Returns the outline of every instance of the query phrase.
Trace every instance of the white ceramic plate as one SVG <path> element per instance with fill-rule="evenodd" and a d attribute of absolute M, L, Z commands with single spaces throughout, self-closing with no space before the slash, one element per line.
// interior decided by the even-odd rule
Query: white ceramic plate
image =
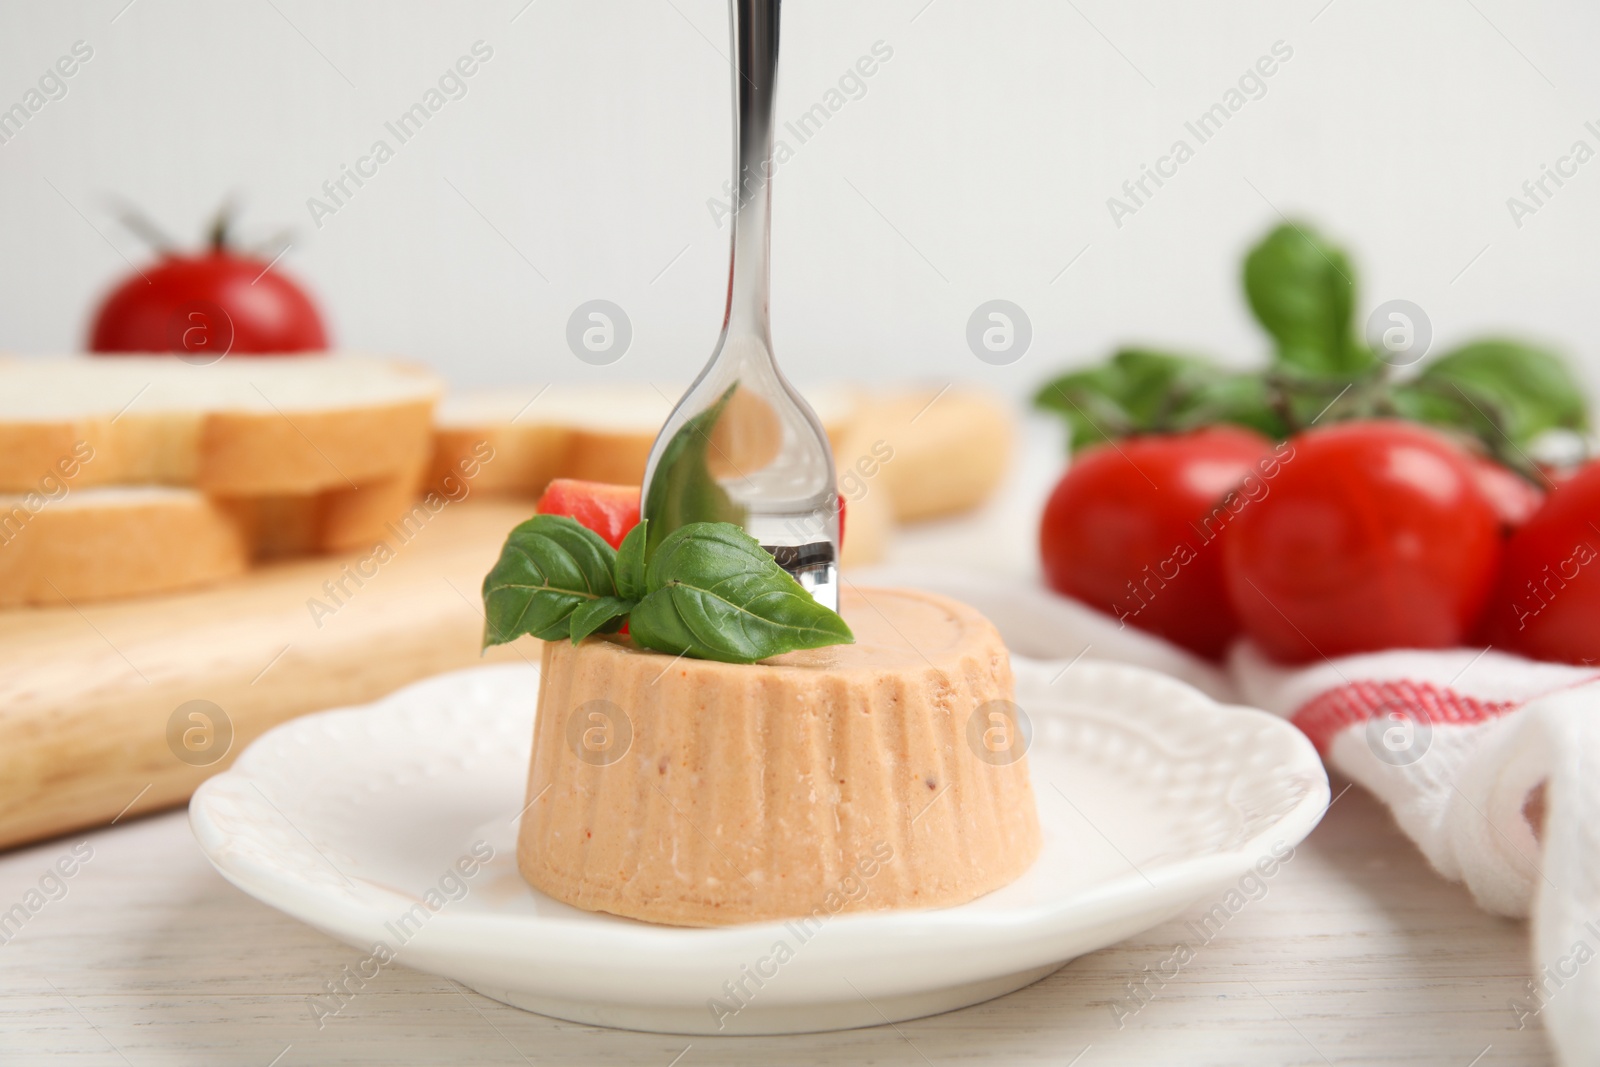
<path fill-rule="evenodd" d="M 1019 882 L 966 905 L 940 910 L 839 914 L 811 932 L 778 922 L 699 930 L 663 927 L 573 909 L 532 890 L 516 872 L 514 843 L 525 778 L 539 675 L 529 666 L 490 666 L 429 679 L 368 706 L 331 711 L 290 721 L 254 742 L 229 771 L 207 781 L 194 796 L 189 815 L 200 846 L 223 876 L 246 893 L 368 953 L 370 975 L 395 961 L 459 980 L 500 1001 L 585 1024 L 690 1034 L 803 1032 L 882 1024 L 965 1006 L 1021 988 L 1078 956 L 1155 925 L 1230 886 L 1275 848 L 1297 844 L 1314 827 L 1328 803 L 1327 779 L 1315 751 L 1293 726 L 1259 711 L 1220 706 L 1193 688 L 1138 668 L 1082 661 L 1061 676 L 1061 666 L 1017 660 L 1018 702 L 1032 718 L 1030 764 L 1044 832 L 1043 854 Z"/>

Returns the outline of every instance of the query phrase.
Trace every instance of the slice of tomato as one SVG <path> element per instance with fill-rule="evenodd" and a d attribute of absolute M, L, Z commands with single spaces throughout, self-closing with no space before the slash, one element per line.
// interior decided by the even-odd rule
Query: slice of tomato
<path fill-rule="evenodd" d="M 568 516 L 599 535 L 616 549 L 627 535 L 640 520 L 640 487 L 569 479 L 556 479 L 549 484 L 536 507 L 537 514 Z"/>

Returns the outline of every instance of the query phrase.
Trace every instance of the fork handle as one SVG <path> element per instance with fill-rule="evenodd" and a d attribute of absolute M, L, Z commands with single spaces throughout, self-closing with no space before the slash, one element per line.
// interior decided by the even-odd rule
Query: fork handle
<path fill-rule="evenodd" d="M 781 0 L 730 0 L 734 93 L 734 179 L 729 286 L 724 328 L 729 336 L 744 335 L 756 337 L 770 352 L 769 299 L 769 256 L 771 185 Z"/>

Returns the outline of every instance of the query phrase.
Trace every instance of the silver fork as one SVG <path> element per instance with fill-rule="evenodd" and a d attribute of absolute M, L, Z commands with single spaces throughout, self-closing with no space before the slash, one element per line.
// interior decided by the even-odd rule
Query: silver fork
<path fill-rule="evenodd" d="M 838 610 L 839 519 L 833 459 L 828 439 L 814 411 L 784 377 L 773 354 L 769 317 L 769 244 L 774 113 L 781 0 L 730 0 L 734 65 L 734 175 L 730 278 L 723 328 L 712 357 L 672 412 L 653 446 L 645 477 L 644 510 L 652 550 L 671 530 L 696 521 L 728 521 L 744 527 L 819 602 Z"/>

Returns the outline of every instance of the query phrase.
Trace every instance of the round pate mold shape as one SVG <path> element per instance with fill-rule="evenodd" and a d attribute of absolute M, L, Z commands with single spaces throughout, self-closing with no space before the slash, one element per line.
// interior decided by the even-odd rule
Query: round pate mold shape
<path fill-rule="evenodd" d="M 922 591 L 847 588 L 842 606 L 857 643 L 789 654 L 748 666 L 645 653 L 621 638 L 545 643 L 528 789 L 518 837 L 518 869 L 534 888 L 574 906 L 667 925 L 706 926 L 896 908 L 944 907 L 964 903 L 1017 879 L 1041 849 L 1038 816 L 1027 769 L 1025 724 L 1015 710 L 1010 658 L 993 625 L 971 607 Z"/>

